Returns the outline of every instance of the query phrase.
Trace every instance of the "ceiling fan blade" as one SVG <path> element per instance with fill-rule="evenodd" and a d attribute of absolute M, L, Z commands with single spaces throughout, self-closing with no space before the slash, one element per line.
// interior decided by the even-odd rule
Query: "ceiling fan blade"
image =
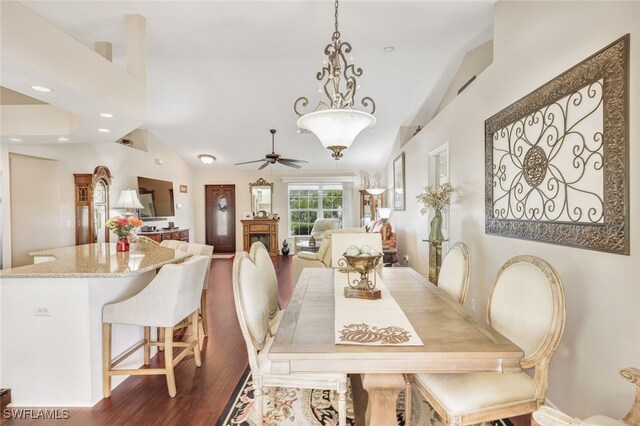
<path fill-rule="evenodd" d="M 265 161 L 264 164 L 261 165 L 258 170 L 261 170 L 268 166 L 270 164 L 272 164 L 268 161 Z"/>
<path fill-rule="evenodd" d="M 238 163 L 233 164 L 235 165 L 242 165 L 247 164 L 261 162 L 266 160 L 264 159 L 259 159 L 261 160 L 250 161 Z"/>
<path fill-rule="evenodd" d="M 300 165 L 286 161 L 279 160 L 278 162 L 283 165 L 298 169 L 302 168 L 301 167 Z"/>
<path fill-rule="evenodd" d="M 290 159 L 286 158 L 280 158 L 279 161 L 283 161 L 299 163 L 309 163 L 305 160 Z"/>

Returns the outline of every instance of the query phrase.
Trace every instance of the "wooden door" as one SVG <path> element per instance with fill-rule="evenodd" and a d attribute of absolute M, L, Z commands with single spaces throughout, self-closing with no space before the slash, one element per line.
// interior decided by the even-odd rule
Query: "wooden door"
<path fill-rule="evenodd" d="M 235 253 L 236 249 L 236 233 L 235 210 L 235 185 L 206 185 L 205 188 L 206 209 L 205 213 L 206 217 L 206 244 L 214 246 L 215 253 Z"/>

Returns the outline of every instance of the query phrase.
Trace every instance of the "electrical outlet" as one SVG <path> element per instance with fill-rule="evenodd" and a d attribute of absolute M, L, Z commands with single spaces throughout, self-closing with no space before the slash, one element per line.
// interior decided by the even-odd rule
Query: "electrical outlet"
<path fill-rule="evenodd" d="M 476 302 L 474 298 L 472 298 L 471 301 L 471 308 L 472 312 L 475 312 L 476 310 Z"/>
<path fill-rule="evenodd" d="M 34 315 L 37 316 L 51 316 L 52 314 L 51 309 L 47 306 L 34 306 Z"/>

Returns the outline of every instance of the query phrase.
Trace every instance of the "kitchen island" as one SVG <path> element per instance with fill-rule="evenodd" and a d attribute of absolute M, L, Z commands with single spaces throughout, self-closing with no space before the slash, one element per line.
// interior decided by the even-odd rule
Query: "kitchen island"
<path fill-rule="evenodd" d="M 187 253 L 149 244 L 131 244 L 131 252 L 116 252 L 114 244 L 97 243 L 29 253 L 34 257 L 34 264 L 0 271 L 1 312 L 0 317 L 2 332 L 1 352 L 2 386 L 12 389 L 13 407 L 86 407 L 95 405 L 102 397 L 102 308 L 105 304 L 128 298 L 142 289 L 154 278 L 157 269 L 168 263 L 178 263 L 191 256 Z M 113 354 L 117 355 L 136 345 L 143 337 L 143 327 L 113 324 Z M 142 350 L 120 365 L 127 368 L 137 368 L 142 365 Z M 127 377 L 114 377 L 111 387 L 115 387 Z"/>

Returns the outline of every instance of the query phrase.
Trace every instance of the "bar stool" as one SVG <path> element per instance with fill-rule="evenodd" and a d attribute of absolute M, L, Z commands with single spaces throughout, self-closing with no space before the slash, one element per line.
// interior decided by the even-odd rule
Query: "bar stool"
<path fill-rule="evenodd" d="M 197 331 L 198 313 L 203 282 L 209 260 L 204 256 L 195 256 L 180 264 L 169 264 L 162 267 L 154 279 L 137 294 L 123 301 L 105 305 L 103 309 L 103 395 L 106 399 L 111 396 L 111 375 L 149 375 L 162 374 L 166 375 L 169 396 L 174 397 L 176 393 L 174 366 L 190 353 L 194 354 L 196 366 L 201 366 L 201 359 L 197 336 L 188 342 L 173 342 L 173 327 L 186 317 L 190 316 L 193 326 Z M 112 327 L 114 323 L 144 326 L 144 338 L 141 343 L 114 360 L 111 359 Z M 135 369 L 114 370 L 116 366 L 140 348 L 144 348 L 144 364 L 148 365 L 150 361 L 150 346 L 163 346 L 165 350 L 165 368 Z M 150 327 L 162 327 L 164 331 L 164 342 L 150 340 Z M 173 347 L 185 347 L 177 356 L 173 357 Z"/>

